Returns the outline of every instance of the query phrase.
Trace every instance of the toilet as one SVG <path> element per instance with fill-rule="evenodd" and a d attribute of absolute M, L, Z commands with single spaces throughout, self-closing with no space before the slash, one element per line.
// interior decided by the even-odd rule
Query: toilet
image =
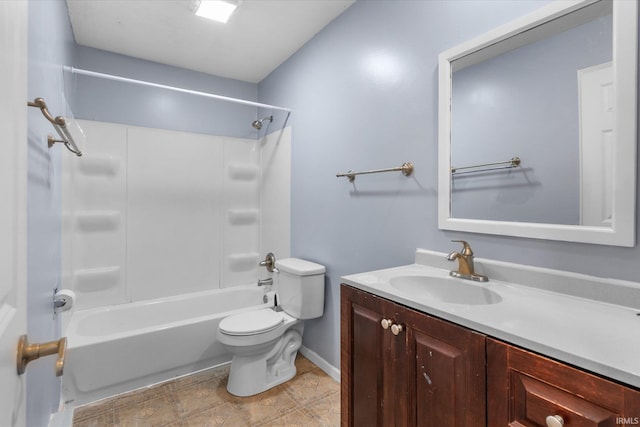
<path fill-rule="evenodd" d="M 251 396 L 265 391 L 294 377 L 296 373 L 295 359 L 302 342 L 303 320 L 322 317 L 324 308 L 324 280 L 325 266 L 297 258 L 288 258 L 276 261 L 274 275 L 277 307 L 249 311 L 226 317 L 219 324 L 217 332 L 217 340 L 225 345 L 233 356 L 227 389 L 232 394 L 238 396 Z"/>

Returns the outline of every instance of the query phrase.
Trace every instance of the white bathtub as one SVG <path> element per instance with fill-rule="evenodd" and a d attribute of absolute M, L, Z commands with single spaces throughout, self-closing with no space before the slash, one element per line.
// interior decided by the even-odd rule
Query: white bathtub
<path fill-rule="evenodd" d="M 263 302 L 264 290 L 253 285 L 195 293 L 160 299 L 79 311 L 72 314 L 66 329 L 68 342 L 63 379 L 63 400 L 74 406 L 111 396 L 183 375 L 229 362 L 231 357 L 216 339 L 216 331 L 221 318 L 246 310 L 265 307 L 273 304 Z"/>

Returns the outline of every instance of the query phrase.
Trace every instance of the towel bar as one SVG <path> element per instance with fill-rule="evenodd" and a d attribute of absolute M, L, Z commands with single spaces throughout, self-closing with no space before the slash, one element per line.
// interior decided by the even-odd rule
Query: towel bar
<path fill-rule="evenodd" d="M 65 118 L 61 116 L 53 117 L 49 111 L 43 98 L 37 98 L 32 102 L 27 102 L 28 106 L 31 107 L 39 108 L 47 120 L 51 123 L 61 139 L 56 139 L 53 135 L 49 134 L 47 139 L 49 148 L 50 148 L 57 142 L 63 143 L 67 149 L 78 156 L 82 156 L 82 152 L 78 148 L 68 130 Z"/>
<path fill-rule="evenodd" d="M 403 175 L 408 176 L 412 175 L 414 168 L 413 164 L 410 162 L 405 162 L 402 166 L 398 167 L 383 169 L 379 169 L 371 170 L 356 172 L 350 170 L 346 173 L 342 173 L 336 174 L 336 177 L 347 177 L 350 182 L 355 182 L 355 175 L 367 174 L 380 173 L 398 171 L 402 171 Z"/>

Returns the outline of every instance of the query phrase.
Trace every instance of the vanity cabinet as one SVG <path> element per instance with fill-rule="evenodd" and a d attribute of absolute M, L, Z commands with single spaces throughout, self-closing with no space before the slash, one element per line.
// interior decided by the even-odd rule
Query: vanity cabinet
<path fill-rule="evenodd" d="M 640 424 L 640 392 L 547 358 L 487 337 L 488 426 L 568 426 L 602 427 L 627 424 L 636 425 Z"/>
<path fill-rule="evenodd" d="M 472 331 L 427 315 L 365 292 L 346 286 L 341 287 L 341 384 L 342 426 L 367 427 L 417 426 L 464 427 L 484 426 L 486 418 L 485 337 Z"/>
<path fill-rule="evenodd" d="M 341 288 L 341 425 L 357 427 L 419 426 L 424 427 L 472 427 L 477 426 L 500 427 L 612 427 L 620 425 L 640 425 L 640 391 L 494 339 L 447 321 L 442 320 L 344 284 Z"/>

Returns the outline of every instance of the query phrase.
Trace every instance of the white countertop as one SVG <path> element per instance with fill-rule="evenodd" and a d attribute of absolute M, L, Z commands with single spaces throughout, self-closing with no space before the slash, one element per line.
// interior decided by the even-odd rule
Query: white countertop
<path fill-rule="evenodd" d="M 462 280 L 449 277 L 449 270 L 457 268 L 457 263 L 447 263 L 444 254 L 419 249 L 416 255 L 417 264 L 344 276 L 342 282 L 418 310 L 453 322 L 485 334 L 633 386 L 640 388 L 640 284 L 608 279 L 603 279 L 566 272 L 492 261 L 476 259 L 476 272 L 487 275 L 490 279 L 488 283 L 462 282 L 473 286 L 484 287 L 500 295 L 501 302 L 484 305 L 472 305 L 448 303 L 427 295 L 415 296 L 392 287 L 389 279 L 401 276 L 432 276 L 451 281 L 451 286 Z M 502 280 L 492 279 L 499 276 Z"/>

